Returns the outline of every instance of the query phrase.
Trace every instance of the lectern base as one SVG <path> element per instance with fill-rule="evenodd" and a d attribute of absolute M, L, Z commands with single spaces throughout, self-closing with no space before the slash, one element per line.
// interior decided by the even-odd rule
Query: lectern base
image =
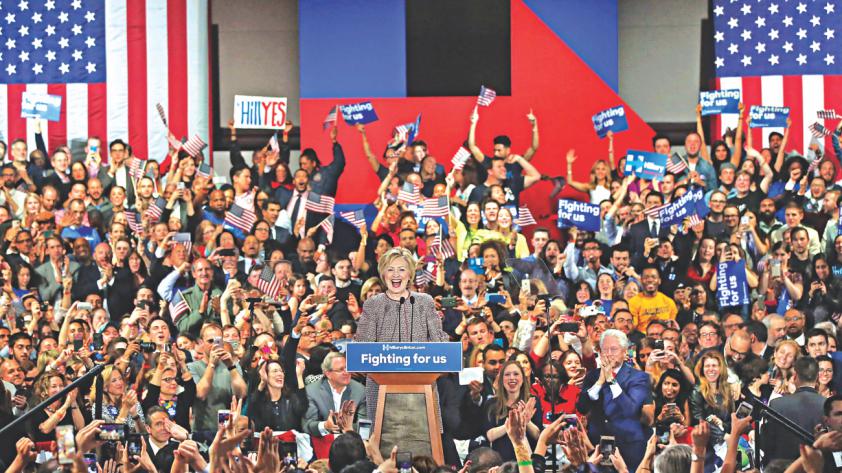
<path fill-rule="evenodd" d="M 399 450 L 411 452 L 413 456 L 420 455 L 429 455 L 439 464 L 443 464 L 444 460 L 441 439 L 441 431 L 439 419 L 436 410 L 438 402 L 433 383 L 439 374 L 431 374 L 420 380 L 417 374 L 408 375 L 382 374 L 372 376 L 379 384 L 374 433 L 380 440 L 379 448 L 384 458 L 388 457 L 394 445 L 398 445 Z"/>

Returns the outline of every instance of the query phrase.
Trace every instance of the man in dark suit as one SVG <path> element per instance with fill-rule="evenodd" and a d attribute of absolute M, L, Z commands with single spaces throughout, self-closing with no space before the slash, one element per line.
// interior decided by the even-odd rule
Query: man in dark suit
<path fill-rule="evenodd" d="M 818 363 L 813 357 L 805 356 L 796 360 L 794 364 L 794 381 L 797 388 L 795 393 L 774 399 L 770 402 L 769 407 L 773 409 L 805 430 L 812 433 L 816 425 L 822 423 L 825 398 L 816 391 L 815 386 L 818 374 Z M 764 458 L 767 462 L 776 459 L 794 460 L 800 457 L 799 447 L 801 443 L 800 439 L 774 420 L 769 420 L 762 429 L 760 438 L 765 454 Z"/>
<path fill-rule="evenodd" d="M 46 239 L 46 251 L 48 258 L 44 263 L 36 268 L 36 272 L 39 278 L 38 290 L 42 301 L 52 304 L 63 288 L 63 278 L 72 278 L 75 283 L 79 269 L 79 264 L 71 260 L 66 256 L 64 246 L 60 238 L 54 236 Z"/>
<path fill-rule="evenodd" d="M 133 205 L 135 200 L 135 191 L 133 179 L 126 164 L 129 157 L 126 143 L 119 139 L 110 142 L 109 149 L 110 164 L 109 167 L 101 167 L 97 176 L 106 192 L 110 192 L 110 189 L 115 186 L 119 186 L 124 188 L 126 192 L 126 196 L 129 206 Z"/>
<path fill-rule="evenodd" d="M 168 420 L 168 414 L 164 409 L 158 406 L 151 406 L 147 412 L 147 417 L 149 424 L 149 435 L 144 437 L 148 453 L 158 472 L 159 471 L 170 471 L 175 457 L 175 452 L 179 451 L 182 461 L 189 464 L 193 470 L 199 471 L 204 470 L 207 464 L 199 452 L 197 444 L 191 440 L 184 440 L 180 443 L 174 439 L 170 428 L 167 428 Z M 179 431 L 184 429 L 176 427 Z"/>
<path fill-rule="evenodd" d="M 324 377 L 321 381 L 310 384 L 305 388 L 308 400 L 308 408 L 304 417 L 303 428 L 306 433 L 316 437 L 322 437 L 332 433 L 338 433 L 340 428 L 335 419 L 334 413 L 339 413 L 344 403 L 350 401 L 354 402 L 355 414 L 354 423 L 366 416 L 366 397 L 364 385 L 352 379 L 346 368 L 346 361 L 344 353 L 332 352 L 326 356 L 322 364 L 322 369 Z"/>
<path fill-rule="evenodd" d="M 614 436 L 617 447 L 630 471 L 634 471 L 642 460 L 647 442 L 651 434 L 651 429 L 642 425 L 640 421 L 641 409 L 644 404 L 651 402 L 651 389 L 648 375 L 625 363 L 629 341 L 624 333 L 614 329 L 607 329 L 600 338 L 600 369 L 591 371 L 585 379 L 576 409 L 588 416 L 589 437 L 594 444 L 598 443 L 602 435 Z"/>
<path fill-rule="evenodd" d="M 630 249 L 632 253 L 632 261 L 637 263 L 636 266 L 643 262 L 650 250 L 657 248 L 657 240 L 650 244 L 648 248 L 645 245 L 647 239 L 667 239 L 669 235 L 669 226 L 661 224 L 660 220 L 656 214 L 652 217 L 646 217 L 641 221 L 632 225 L 624 236 L 623 241 L 624 246 Z M 653 191 L 648 194 L 645 201 L 645 209 L 648 210 L 663 205 L 664 201 L 663 195 L 658 192 Z"/>

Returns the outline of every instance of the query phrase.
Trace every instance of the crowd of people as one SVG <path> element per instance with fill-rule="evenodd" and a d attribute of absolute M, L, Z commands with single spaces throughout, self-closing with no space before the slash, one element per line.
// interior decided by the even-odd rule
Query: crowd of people
<path fill-rule="evenodd" d="M 0 429 L 0 459 L 7 471 L 196 471 L 380 473 L 598 471 L 634 472 L 837 471 L 842 443 L 842 352 L 837 353 L 837 324 L 842 313 L 842 235 L 839 231 L 841 123 L 832 136 L 833 151 L 813 143 L 805 157 L 787 147 L 788 131 L 768 135 L 769 148 L 754 147 L 742 114 L 737 128 L 708 146 L 698 112 L 699 130 L 686 135 L 682 152 L 673 152 L 669 138 L 655 135 L 652 148 L 678 165 L 661 179 L 646 180 L 624 173 L 624 157 L 615 158 L 611 133 L 606 156 L 566 155 L 566 176 L 544 176 L 530 161 L 539 151 L 538 118 L 527 115 L 533 138 L 522 155 L 505 134 L 481 144 L 475 140 L 479 117 L 475 109 L 467 120 L 466 161 L 458 166 L 431 153 L 427 143 L 396 133 L 388 143 L 370 143 L 362 124 L 340 143 L 339 126 L 331 127 L 332 158 L 306 148 L 290 163 L 289 122 L 279 138 L 244 159 L 232 124 L 228 182 L 215 179 L 207 155 L 191 147 L 172 148 L 163 162 L 135 157 L 129 143 L 89 138 L 82 154 L 73 155 L 66 145 L 47 150 L 39 131 L 33 151 L 22 138 L 0 143 L 2 186 L 0 193 Z M 444 462 L 417 453 L 408 465 L 400 460 L 400 440 L 392 452 L 380 452 L 366 373 L 348 373 L 344 352 L 348 342 L 383 339 L 373 318 L 378 296 L 406 284 L 432 301 L 422 326 L 432 339 L 462 342 L 464 368 L 481 368 L 483 379 L 461 384 L 459 372 L 443 374 L 436 383 Z M 601 208 L 599 232 L 528 224 L 521 193 L 543 179 L 567 186 Z M 363 164 L 365 159 L 381 181 L 373 220 L 332 210 L 345 165 Z M 738 306 L 719 306 L 717 271 L 727 261 L 743 261 L 751 301 Z M 702 187 L 708 214 L 665 225 L 654 209 Z M 766 415 L 768 407 L 802 428 L 802 433 Z M 575 161 L 593 163 L 588 176 L 574 171 Z M 398 340 L 406 327 L 385 326 Z"/>

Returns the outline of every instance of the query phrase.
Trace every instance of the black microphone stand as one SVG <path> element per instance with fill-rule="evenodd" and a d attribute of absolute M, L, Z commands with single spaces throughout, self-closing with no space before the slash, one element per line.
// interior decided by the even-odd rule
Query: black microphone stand
<path fill-rule="evenodd" d="M 69 384 L 58 392 L 27 411 L 0 430 L 0 435 L 10 430 L 14 427 L 26 421 L 36 413 L 41 411 L 57 400 L 64 397 L 70 392 L 86 382 L 93 376 L 98 376 L 108 364 L 95 365 L 90 371 L 89 371 Z M 98 403 L 98 410 L 101 417 L 101 390 L 98 385 L 98 391 L 97 395 Z"/>
<path fill-rule="evenodd" d="M 777 422 L 792 434 L 798 437 L 804 444 L 812 446 L 815 441 L 814 435 L 777 411 L 765 404 L 749 391 L 746 395 L 747 401 L 753 405 L 753 412 L 758 413 L 757 418 L 758 426 L 761 419 L 765 417 L 769 421 Z M 756 465 L 760 465 L 760 444 L 761 446 L 760 435 L 761 429 L 758 428 L 755 443 L 755 461 Z"/>
<path fill-rule="evenodd" d="M 551 404 L 551 418 L 554 423 L 556 412 L 555 411 L 558 394 L 560 387 L 560 382 L 548 382 L 549 386 L 553 388 L 550 398 Z M 557 455 L 557 442 L 552 442 L 551 448 L 552 462 L 552 473 L 557 473 L 557 462 L 558 464 Z"/>

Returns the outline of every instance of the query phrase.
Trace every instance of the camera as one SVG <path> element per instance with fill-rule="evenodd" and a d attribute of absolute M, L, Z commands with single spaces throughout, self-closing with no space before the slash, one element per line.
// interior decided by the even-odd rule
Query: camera
<path fill-rule="evenodd" d="M 151 353 L 155 352 L 157 348 L 155 344 L 151 342 L 140 342 L 140 349 L 145 353 Z"/>

